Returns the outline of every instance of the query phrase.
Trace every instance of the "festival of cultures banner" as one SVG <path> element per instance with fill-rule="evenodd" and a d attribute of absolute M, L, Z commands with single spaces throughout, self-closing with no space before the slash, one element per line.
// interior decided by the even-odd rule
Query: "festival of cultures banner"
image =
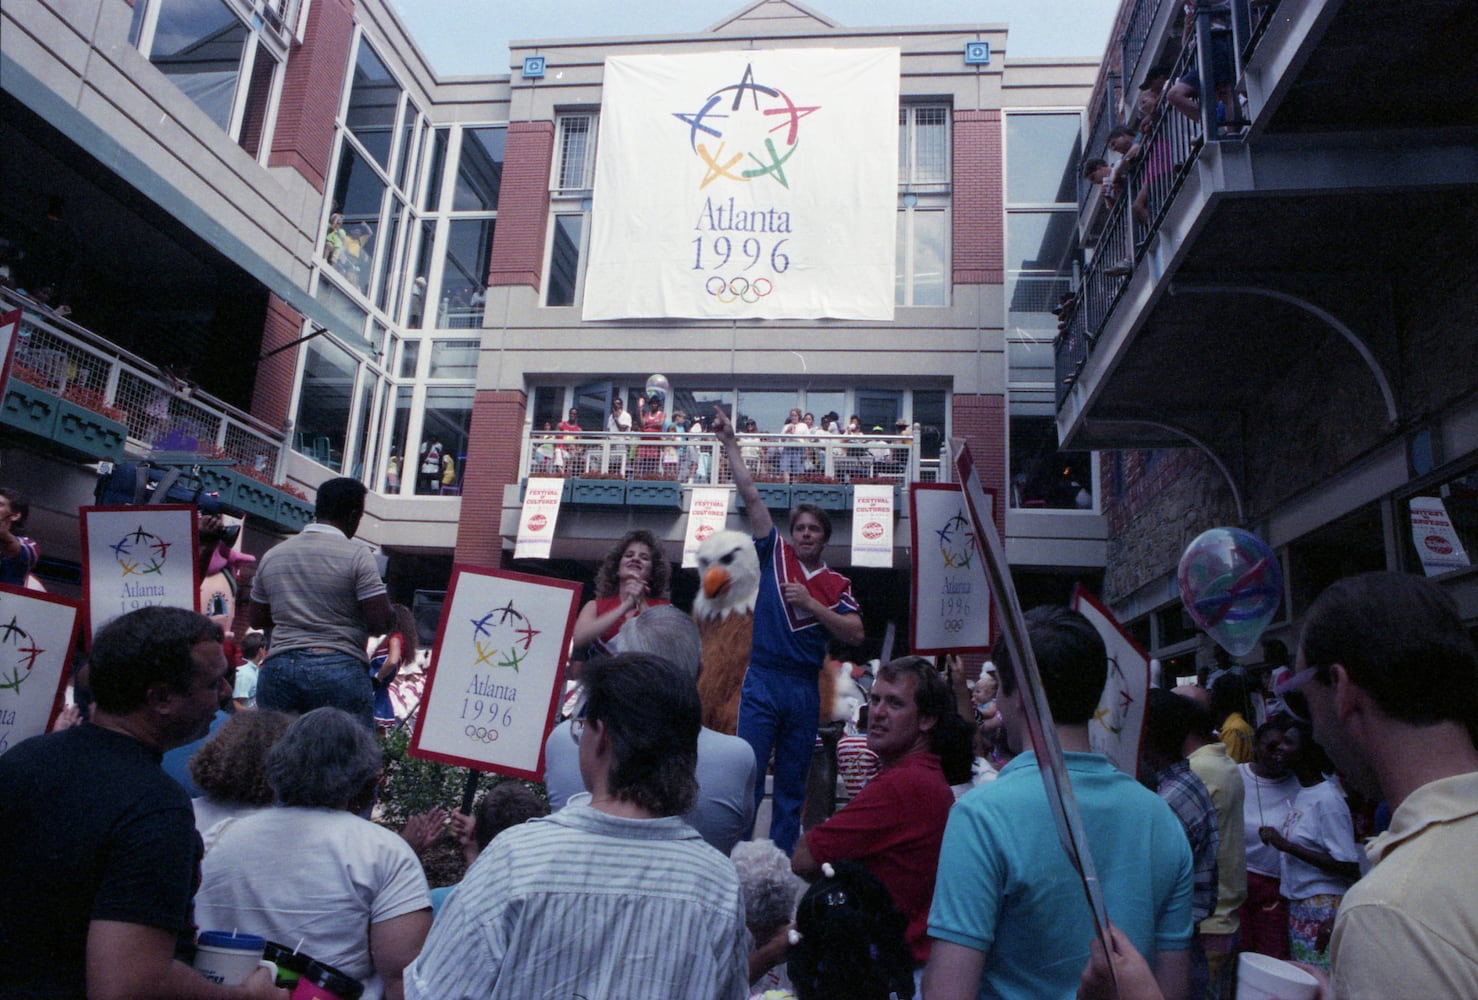
<path fill-rule="evenodd" d="M 852 543 L 852 564 L 858 566 L 892 567 L 893 563 L 894 489 L 893 484 L 857 484 L 853 488 Z"/>
<path fill-rule="evenodd" d="M 890 321 L 894 315 L 897 226 L 899 49 L 745 49 L 718 53 L 611 56 L 605 63 L 582 319 L 659 318 L 831 318 Z"/>
<path fill-rule="evenodd" d="M 1090 746 L 1093 752 L 1104 755 L 1117 769 L 1131 777 L 1138 778 L 1138 762 L 1145 719 L 1150 678 L 1149 656 L 1123 628 L 1108 609 L 1079 584 L 1074 586 L 1071 607 L 1084 615 L 1104 640 L 1107 655 L 1108 671 L 1105 688 L 1089 728 Z"/>
<path fill-rule="evenodd" d="M 526 483 L 514 553 L 514 558 L 549 558 L 563 493 L 568 481 L 560 478 L 530 477 Z"/>
<path fill-rule="evenodd" d="M 697 551 L 703 541 L 715 532 L 725 530 L 730 496 L 733 491 L 727 487 L 695 487 L 691 491 L 681 566 L 685 568 L 697 568 Z"/>
<path fill-rule="evenodd" d="M 1455 530 L 1442 498 L 1433 496 L 1419 496 L 1410 498 L 1409 507 L 1413 542 L 1426 576 L 1436 576 L 1454 569 L 1466 568 L 1471 564 L 1461 539 Z"/>
<path fill-rule="evenodd" d="M 915 655 L 934 655 L 944 653 L 987 652 L 990 647 L 992 617 L 990 589 L 986 576 L 982 546 L 969 515 L 959 483 L 915 483 L 911 489 L 912 568 L 911 611 L 913 630 L 911 649 Z M 982 520 L 993 530 L 994 491 L 983 490 L 986 506 Z"/>
<path fill-rule="evenodd" d="M 199 569 L 196 557 L 197 513 L 195 505 L 84 506 L 79 510 L 83 559 L 84 610 L 88 637 L 114 618 L 142 607 L 156 605 L 199 611 Z"/>
<path fill-rule="evenodd" d="M 580 584 L 506 571 L 459 566 L 454 569 L 431 654 L 424 691 L 409 753 L 414 756 L 530 780 L 543 780 L 545 739 L 553 726 L 581 591 Z"/>
<path fill-rule="evenodd" d="M 80 608 L 75 601 L 7 585 L 0 585 L 0 755 L 24 740 L 46 732 L 61 709 Z"/>

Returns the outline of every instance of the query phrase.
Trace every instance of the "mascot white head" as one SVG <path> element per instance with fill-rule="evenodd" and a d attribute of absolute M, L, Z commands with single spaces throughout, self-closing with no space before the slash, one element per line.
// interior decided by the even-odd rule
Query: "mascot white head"
<path fill-rule="evenodd" d="M 700 544 L 697 554 L 700 589 L 694 600 L 694 616 L 699 622 L 720 620 L 735 612 L 748 613 L 754 609 L 761 572 L 752 538 L 744 532 L 725 530 L 713 533 Z"/>

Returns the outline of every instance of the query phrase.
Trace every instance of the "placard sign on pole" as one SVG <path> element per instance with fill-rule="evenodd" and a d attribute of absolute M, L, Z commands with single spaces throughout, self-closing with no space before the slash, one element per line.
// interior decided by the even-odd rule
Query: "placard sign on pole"
<path fill-rule="evenodd" d="M 724 530 L 727 520 L 729 501 L 732 491 L 724 487 L 701 487 L 692 489 L 681 564 L 683 568 L 697 568 L 697 551 L 702 542 L 714 532 Z"/>
<path fill-rule="evenodd" d="M 434 643 L 410 752 L 414 756 L 530 780 L 543 780 L 545 739 L 553 726 L 581 591 L 580 584 L 505 571 L 459 566 L 454 569 Z"/>
<path fill-rule="evenodd" d="M 17 309 L 0 314 L 0 392 L 8 384 L 14 350 L 19 336 L 19 328 L 23 314 L 21 310 Z"/>
<path fill-rule="evenodd" d="M 122 614 L 146 606 L 157 605 L 198 610 L 197 511 L 194 505 L 138 505 L 124 506 L 83 507 L 79 510 L 83 559 L 85 632 L 90 638 L 103 625 Z"/>
<path fill-rule="evenodd" d="M 951 439 L 951 447 L 963 494 L 985 557 L 987 576 L 1002 617 L 1002 637 L 1017 672 L 1018 686 L 1024 708 L 1024 718 L 1045 789 L 1046 799 L 1066 855 L 1080 877 L 1098 938 L 1108 953 L 1112 953 L 1106 905 L 1081 816 L 1078 810 L 1056 731 L 1002 545 L 992 522 L 984 517 L 989 504 L 965 439 Z"/>
<path fill-rule="evenodd" d="M 852 564 L 860 566 L 892 567 L 894 555 L 894 486 L 890 484 L 857 484 L 853 488 L 852 545 Z"/>
<path fill-rule="evenodd" d="M 1455 530 L 1442 499 L 1438 497 L 1419 496 L 1410 498 L 1409 505 L 1413 540 L 1426 576 L 1431 577 L 1470 565 L 1469 559 L 1461 540 Z"/>
<path fill-rule="evenodd" d="M 514 558 L 549 558 L 563 491 L 566 481 L 560 478 L 530 477 L 527 481 L 520 518 Z"/>
<path fill-rule="evenodd" d="M 61 708 L 80 610 L 78 602 L 9 585 L 0 585 L 0 755 L 27 738 L 47 732 Z"/>
<path fill-rule="evenodd" d="M 1104 640 L 1108 659 L 1108 677 L 1098 708 L 1089 726 L 1090 745 L 1093 752 L 1102 754 L 1119 770 L 1137 779 L 1139 758 L 1150 679 L 1149 656 L 1120 625 L 1108 609 L 1079 584 L 1073 590 L 1071 606 L 1085 616 Z"/>
<path fill-rule="evenodd" d="M 912 564 L 911 615 L 913 625 L 912 652 L 917 655 L 935 655 L 943 653 L 987 652 L 991 644 L 991 599 L 981 549 L 958 483 L 915 483 L 911 489 Z M 994 493 L 984 490 L 987 507 L 985 522 L 994 530 L 993 511 Z"/>

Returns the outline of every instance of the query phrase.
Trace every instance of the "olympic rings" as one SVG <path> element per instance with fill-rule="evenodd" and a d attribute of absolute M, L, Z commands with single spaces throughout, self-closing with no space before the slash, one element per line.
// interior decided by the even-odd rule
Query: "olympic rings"
<path fill-rule="evenodd" d="M 476 726 L 472 725 L 468 725 L 464 731 L 465 735 L 469 738 L 482 743 L 491 743 L 497 741 L 500 736 L 499 730 Z"/>
<path fill-rule="evenodd" d="M 709 276 L 705 283 L 705 291 L 720 303 L 727 305 L 739 300 L 747 304 L 753 304 L 772 293 L 774 286 L 770 279 L 761 277 L 751 281 L 743 276 L 737 276 L 726 281 L 720 275 Z"/>

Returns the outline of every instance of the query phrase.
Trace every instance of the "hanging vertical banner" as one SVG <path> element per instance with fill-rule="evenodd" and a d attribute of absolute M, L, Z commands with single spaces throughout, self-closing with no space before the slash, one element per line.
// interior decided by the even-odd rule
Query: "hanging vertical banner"
<path fill-rule="evenodd" d="M 897 226 L 899 49 L 786 49 L 608 57 L 605 64 L 582 319 L 659 318 L 824 318 L 891 320 L 894 314 Z"/>
<path fill-rule="evenodd" d="M 1074 586 L 1071 607 L 1084 615 L 1104 640 L 1108 662 L 1108 677 L 1098 708 L 1089 724 L 1090 745 L 1093 752 L 1104 755 L 1121 772 L 1138 779 L 1138 763 L 1150 678 L 1149 657 L 1106 608 L 1079 584 Z"/>
<path fill-rule="evenodd" d="M 681 564 L 683 568 L 697 568 L 697 551 L 702 542 L 714 532 L 724 530 L 727 520 L 729 501 L 733 491 L 725 487 L 698 487 L 691 491 L 690 502 Z"/>
<path fill-rule="evenodd" d="M 80 508 L 83 573 L 85 629 L 89 637 L 113 618 L 141 607 L 155 605 L 199 610 L 199 566 L 196 558 L 197 512 L 195 505 L 135 505 Z"/>
<path fill-rule="evenodd" d="M 852 537 L 852 564 L 858 566 L 892 567 L 894 555 L 894 486 L 890 484 L 856 484 L 853 488 Z"/>
<path fill-rule="evenodd" d="M 455 566 L 432 650 L 410 752 L 413 756 L 533 780 L 543 780 L 545 739 L 553 725 L 581 590 L 580 584 L 504 571 Z"/>
<path fill-rule="evenodd" d="M 1436 576 L 1454 569 L 1465 568 L 1470 565 L 1468 556 L 1441 498 L 1420 496 L 1410 498 L 1409 505 L 1413 541 L 1426 576 Z"/>
<path fill-rule="evenodd" d="M 566 485 L 566 479 L 529 477 L 526 484 L 515 547 L 514 558 L 549 558 L 563 491 Z"/>
<path fill-rule="evenodd" d="M 911 616 L 913 628 L 911 651 L 917 655 L 989 651 L 991 634 L 991 601 L 981 548 L 958 484 L 915 483 L 911 490 L 912 565 Z M 993 525 L 994 492 L 984 491 L 987 507 L 984 522 Z"/>
<path fill-rule="evenodd" d="M 0 755 L 27 738 L 46 732 L 62 706 L 80 608 L 75 601 L 7 585 L 0 585 L 0 662 Z"/>
<path fill-rule="evenodd" d="M 8 382 L 12 364 L 13 353 L 18 339 L 20 324 L 23 314 L 20 309 L 0 314 L 0 392 Z"/>

